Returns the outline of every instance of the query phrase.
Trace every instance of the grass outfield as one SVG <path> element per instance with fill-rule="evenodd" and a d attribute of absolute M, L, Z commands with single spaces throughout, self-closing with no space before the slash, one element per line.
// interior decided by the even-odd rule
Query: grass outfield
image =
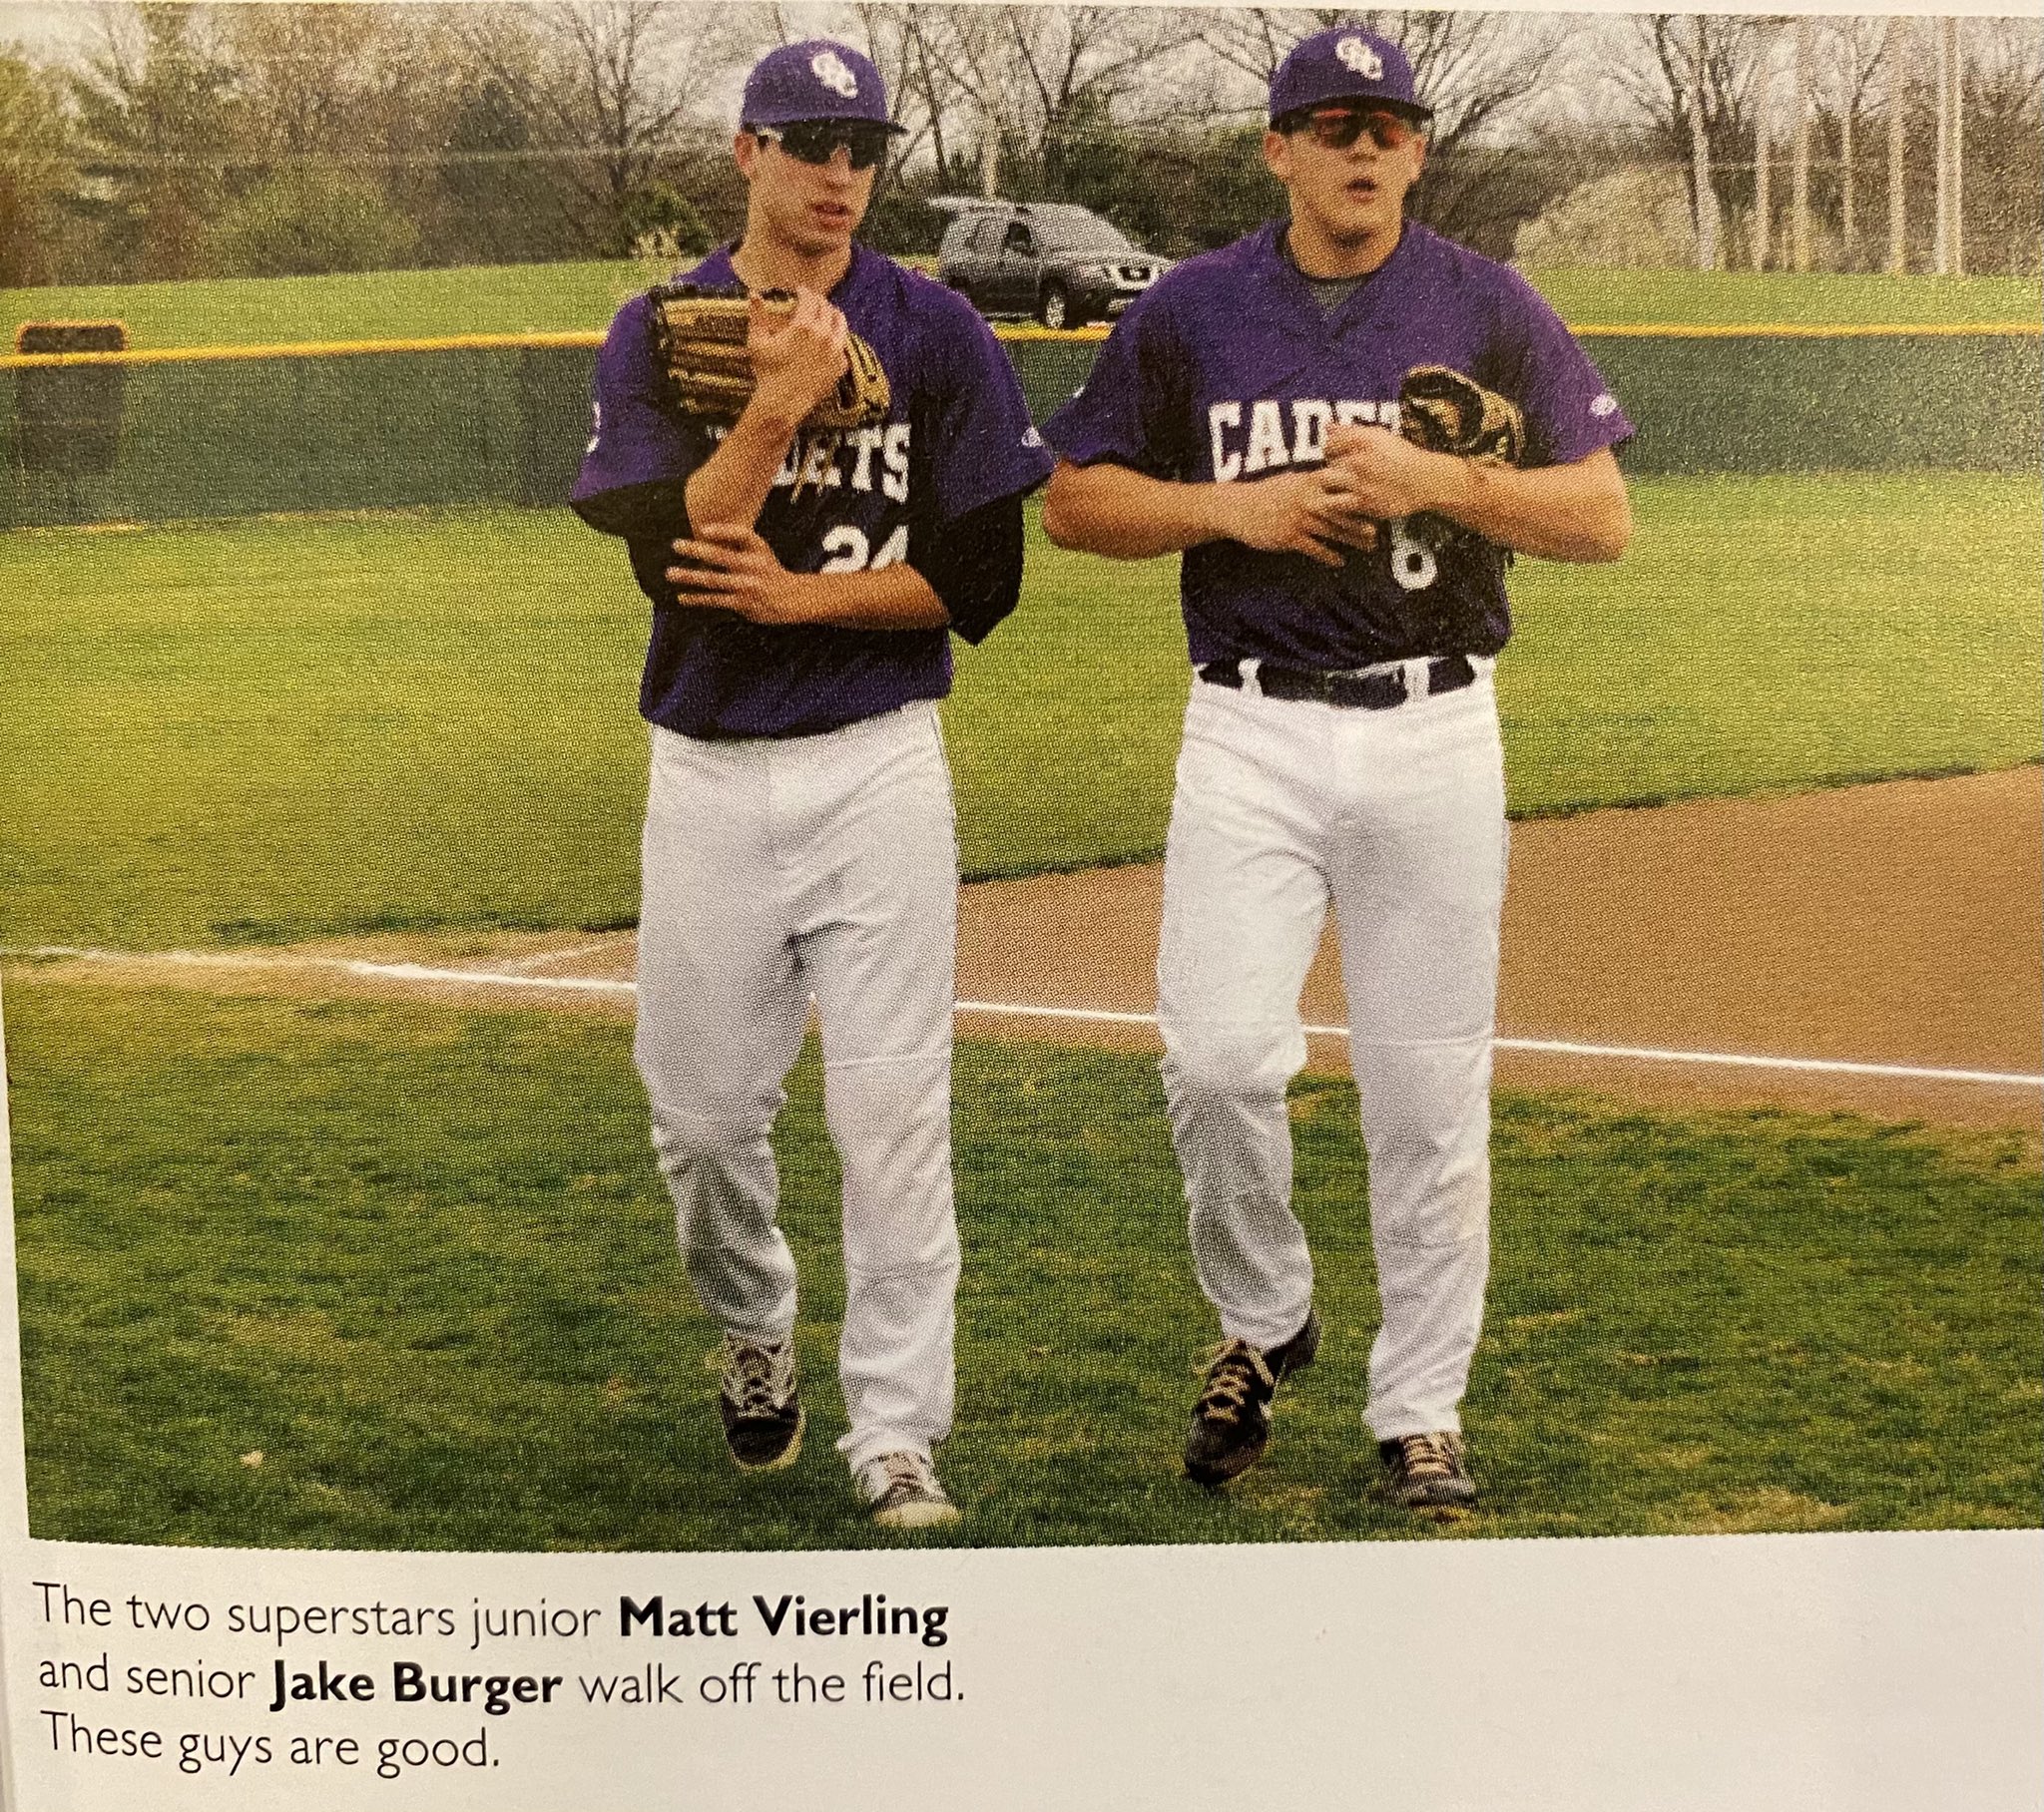
<path fill-rule="evenodd" d="M 125 321 L 135 347 L 201 346 L 602 329 L 622 300 L 654 279 L 647 267 L 625 260 L 354 273 L 295 277 L 220 279 L 0 290 L 0 319 L 11 351 L 15 326 L 24 319 L 117 318 Z"/>
<path fill-rule="evenodd" d="M 744 1480 L 724 1460 L 706 1355 L 717 1331 L 692 1305 L 653 1168 L 624 1026 L 580 1019 L 39 986 L 16 970 L 7 989 L 32 1532 L 47 1540 L 439 1549 L 789 1549 L 887 1544 L 855 1511 L 830 1444 L 843 1427 L 832 1364 L 840 1301 L 834 1187 L 812 1056 L 798 1069 L 780 1139 L 787 1228 L 806 1278 L 799 1346 L 811 1387 L 809 1451 L 792 1474 Z M 1496 1253 L 1487 1331 L 1467 1412 L 1488 1508 L 1458 1527 L 1412 1522 L 1366 1500 L 1374 1465 L 1358 1424 L 1362 1363 L 1376 1315 L 1351 1090 L 1320 1078 L 1295 1092 L 1300 1209 L 1314 1240 L 1328 1339 L 1319 1365 L 1284 1393 L 1272 1459 L 1224 1497 L 1186 1486 L 1174 1461 L 1211 1325 L 1183 1251 L 1183 1209 L 1154 1068 L 1145 1058 L 971 1043 L 958 1061 L 958 1176 L 966 1261 L 960 1305 L 960 1416 L 943 1475 L 969 1517 L 955 1541 L 1002 1545 L 2036 1526 L 2044 1419 L 2034 1145 L 1769 1114 L 1671 1118 L 1509 1095 L 1498 1104 Z"/>
<path fill-rule="evenodd" d="M 1525 274 L 1570 324 L 1800 324 L 1804 325 L 2037 323 L 2044 312 L 2044 286 L 2036 277 L 1895 277 L 1873 274 L 1716 272 L 1590 269 L 1532 269 Z"/>
<path fill-rule="evenodd" d="M 602 328 L 622 299 L 652 279 L 647 266 L 618 261 L 0 290 L 0 323 L 10 350 L 16 325 L 27 319 L 118 318 L 127 322 L 134 346 L 157 347 L 444 336 L 457 333 L 583 330 Z M 1797 322 L 1830 324 L 2036 321 L 2044 307 L 2044 289 L 2035 277 L 1953 278 L 1555 269 L 1528 273 L 1568 321 L 1588 323 Z"/>
<path fill-rule="evenodd" d="M 28 531 L 0 539 L 0 938 L 148 947 L 380 929 L 620 924 L 633 915 L 645 741 L 634 708 L 644 609 L 616 549 L 559 513 L 487 512 L 242 521 L 131 532 Z M 1514 575 L 1521 631 L 1500 672 L 1515 811 L 1525 813 L 2020 762 L 2040 753 L 2039 484 L 2018 477 L 1845 475 L 1637 481 L 1640 538 L 1622 566 L 1584 570 L 1523 562 Z M 1052 550 L 1036 537 L 1023 611 L 980 652 L 966 651 L 947 719 L 969 872 L 1001 874 L 1139 858 L 1161 847 L 1186 670 L 1171 562 L 1124 567 Z"/>

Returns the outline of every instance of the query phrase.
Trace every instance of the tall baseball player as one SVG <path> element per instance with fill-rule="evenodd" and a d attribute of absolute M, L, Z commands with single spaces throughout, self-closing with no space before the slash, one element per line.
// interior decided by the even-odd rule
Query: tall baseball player
<path fill-rule="evenodd" d="M 635 576 L 655 608 L 640 704 L 652 727 L 651 787 L 644 834 L 636 1059 L 651 1100 L 655 1145 L 676 1209 L 681 1248 L 701 1302 L 726 1328 L 720 1407 L 733 1459 L 746 1470 L 791 1465 L 805 1428 L 793 1353 L 796 1271 L 776 1222 L 777 1179 L 768 1136 L 814 1001 L 819 1018 L 827 1125 L 842 1164 L 846 1296 L 838 1360 L 850 1430 L 838 1445 L 879 1524 L 912 1528 L 956 1519 L 930 1460 L 951 1425 L 957 1244 L 948 1140 L 957 867 L 952 802 L 934 702 L 950 689 L 949 631 L 978 644 L 1015 605 L 1022 571 L 1021 499 L 1050 469 L 1008 360 L 969 304 L 853 241 L 892 128 L 878 71 L 849 46 L 816 40 L 774 49 L 749 75 L 734 154 L 750 190 L 745 236 L 688 273 L 696 284 L 749 290 L 753 395 L 728 431 L 703 428 L 670 406 L 647 296 L 619 311 L 598 360 L 596 429 L 573 497 L 584 519 L 627 540 Z M 876 353 L 891 394 L 884 421 L 849 432 L 801 427 L 844 374 L 852 333 Z M 777 288 L 797 298 L 782 322 L 757 298 Z"/>
<path fill-rule="evenodd" d="M 1188 1198 L 1195 1267 L 1225 1334 L 1194 1412 L 1184 1462 L 1194 1480 L 1218 1485 L 1264 1453 L 1277 1384 L 1313 1360 L 1320 1338 L 1307 1242 L 1292 1209 L 1286 1086 L 1305 1061 L 1297 1001 L 1331 901 L 1338 918 L 1382 1305 L 1365 1410 L 1398 1504 L 1454 1508 L 1474 1501 L 1459 1422 L 1487 1276 L 1489 1083 L 1505 849 L 1501 751 L 1490 670 L 1508 635 L 1504 549 L 1574 562 L 1615 560 L 1630 538 L 1629 502 L 1611 448 L 1632 430 L 1565 327 L 1518 275 L 1402 219 L 1432 117 L 1396 44 L 1352 26 L 1303 40 L 1274 76 L 1264 159 L 1289 195 L 1289 221 L 1177 266 L 1120 321 L 1082 392 L 1045 427 L 1060 460 L 1045 501 L 1051 539 L 1121 560 L 1183 553 L 1182 600 L 1194 669 L 1167 850 L 1158 996 L 1168 1108 Z M 1449 366 L 1519 404 L 1528 445 L 1521 470 L 1418 448 L 1397 434 L 1401 383 L 1419 366 Z"/>

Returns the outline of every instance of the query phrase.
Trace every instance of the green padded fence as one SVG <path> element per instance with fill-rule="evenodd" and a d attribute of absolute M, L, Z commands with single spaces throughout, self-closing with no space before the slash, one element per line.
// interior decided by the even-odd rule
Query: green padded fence
<path fill-rule="evenodd" d="M 572 407 L 560 414 L 557 389 L 527 365 L 565 355 L 537 349 L 458 347 L 428 351 L 131 364 L 126 374 L 118 461 L 108 473 L 66 471 L 23 457 L 21 392 L 84 372 L 17 369 L 0 488 L 0 526 L 182 518 L 506 501 L 556 501 L 555 475 L 561 443 L 586 437 L 588 352 L 569 351 Z"/>
<path fill-rule="evenodd" d="M 229 352 L 0 359 L 0 528 L 491 502 L 544 506 L 563 501 L 586 440 L 593 335 L 383 347 L 239 349 Z M 1585 330 L 1584 338 L 1641 432 L 1624 456 L 1629 469 L 1645 473 L 1763 472 L 1825 469 L 2037 470 L 2044 465 L 2044 365 L 2037 331 Z M 1039 421 L 1084 381 L 1099 337 L 1014 334 L 1007 343 Z M 96 458 L 64 458 L 65 435 L 51 426 L 68 418 Z M 103 460 L 112 410 L 117 457 Z"/>
<path fill-rule="evenodd" d="M 2034 471 L 2044 464 L 2044 341 L 2032 332 L 1834 333 L 1820 337 L 1762 333 L 1691 336 L 1586 333 L 1584 342 L 1640 431 L 1623 456 L 1627 469 L 1645 473 L 1939 469 Z"/>

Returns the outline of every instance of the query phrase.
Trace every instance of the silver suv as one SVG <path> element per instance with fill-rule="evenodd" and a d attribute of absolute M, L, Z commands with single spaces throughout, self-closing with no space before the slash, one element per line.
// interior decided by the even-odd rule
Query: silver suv
<path fill-rule="evenodd" d="M 1114 225 L 1078 205 L 959 201 L 938 251 L 938 279 L 968 297 L 983 314 L 1032 315 L 1048 328 L 1074 327 L 1116 316 L 1172 264 L 1132 243 Z"/>

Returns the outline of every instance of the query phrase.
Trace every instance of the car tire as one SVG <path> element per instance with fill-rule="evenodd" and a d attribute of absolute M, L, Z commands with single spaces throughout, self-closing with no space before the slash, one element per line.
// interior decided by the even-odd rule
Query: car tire
<path fill-rule="evenodd" d="M 1049 329 L 1056 330 L 1076 327 L 1082 324 L 1080 312 L 1073 304 L 1068 291 L 1062 282 L 1053 280 L 1045 284 L 1040 294 L 1036 317 L 1040 324 Z"/>

